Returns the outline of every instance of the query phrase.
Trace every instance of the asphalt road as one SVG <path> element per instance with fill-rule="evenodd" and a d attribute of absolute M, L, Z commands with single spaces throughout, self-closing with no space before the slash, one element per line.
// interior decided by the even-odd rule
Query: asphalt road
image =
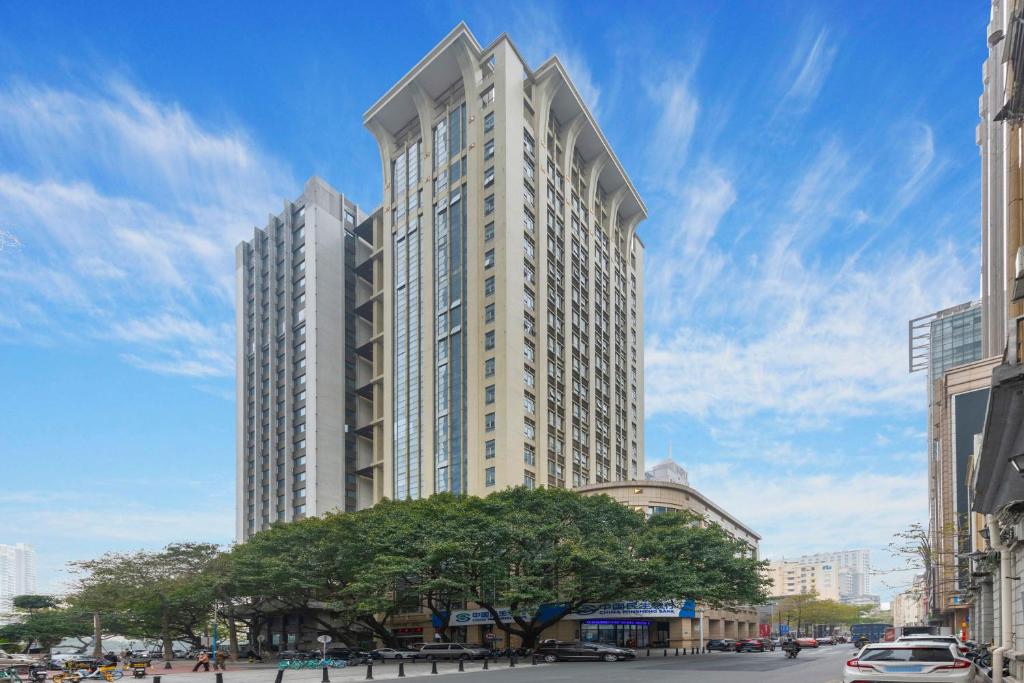
<path fill-rule="evenodd" d="M 662 656 L 657 652 L 630 662 L 562 662 L 548 665 L 519 661 L 515 668 L 509 668 L 507 660 L 491 663 L 487 672 L 479 661 L 465 663 L 465 672 L 457 672 L 457 665 L 445 663 L 437 665 L 445 680 L 456 679 L 470 683 L 544 683 L 549 682 L 622 683 L 770 683 L 838 683 L 841 679 L 843 664 L 854 652 L 851 646 L 838 645 L 802 650 L 797 660 L 787 660 L 780 651 L 764 653 L 712 653 L 694 656 Z M 223 677 L 223 683 L 273 683 L 276 673 L 274 667 L 231 667 Z M 161 683 L 214 683 L 214 673 L 192 673 L 176 668 L 175 672 L 152 670 L 153 674 L 164 674 Z M 350 683 L 365 680 L 366 670 L 364 666 L 329 671 L 331 683 Z M 317 671 L 289 671 L 285 672 L 283 683 L 321 683 L 321 673 Z M 428 663 L 406 663 L 405 678 L 433 677 Z M 374 680 L 387 680 L 397 678 L 397 665 L 388 663 L 373 666 Z M 150 676 L 142 683 L 155 683 Z"/>

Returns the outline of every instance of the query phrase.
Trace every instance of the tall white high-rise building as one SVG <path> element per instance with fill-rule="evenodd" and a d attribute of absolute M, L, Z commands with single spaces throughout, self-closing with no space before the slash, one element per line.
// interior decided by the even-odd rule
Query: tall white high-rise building
<path fill-rule="evenodd" d="M 381 467 L 380 492 L 390 498 L 416 498 L 444 491 L 480 495 L 509 485 L 574 487 L 643 477 L 643 245 L 636 230 L 647 214 L 644 203 L 557 56 L 533 69 L 505 34 L 485 46 L 461 23 L 365 113 L 364 122 L 377 139 L 382 160 L 384 243 L 379 245 L 386 289 L 383 295 L 383 439 L 374 444 Z"/>
<path fill-rule="evenodd" d="M 35 552 L 32 546 L 22 543 L 11 545 L 0 544 L 0 623 L 6 623 L 13 610 L 13 600 L 16 596 L 35 593 L 37 589 L 37 577 Z"/>

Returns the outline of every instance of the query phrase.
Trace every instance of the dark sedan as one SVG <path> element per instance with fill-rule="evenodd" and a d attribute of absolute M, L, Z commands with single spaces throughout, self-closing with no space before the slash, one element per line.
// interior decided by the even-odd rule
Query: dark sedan
<path fill-rule="evenodd" d="M 552 663 L 558 661 L 599 661 L 612 662 L 633 659 L 636 655 L 635 651 L 627 648 L 621 648 L 593 643 L 560 642 L 544 644 L 535 651 L 545 662 Z"/>
<path fill-rule="evenodd" d="M 731 639 L 713 639 L 708 641 L 706 648 L 709 651 L 719 651 L 728 652 L 735 651 L 736 641 Z"/>
<path fill-rule="evenodd" d="M 772 651 L 776 648 L 769 638 L 751 638 L 738 641 L 735 646 L 736 652 L 759 652 Z"/>

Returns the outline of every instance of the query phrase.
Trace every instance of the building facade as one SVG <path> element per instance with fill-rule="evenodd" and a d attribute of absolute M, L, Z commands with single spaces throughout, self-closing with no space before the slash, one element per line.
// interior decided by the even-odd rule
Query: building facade
<path fill-rule="evenodd" d="M 357 365 L 368 361 L 356 352 L 355 337 L 372 313 L 365 313 L 357 326 L 357 256 L 370 251 L 365 240 L 356 236 L 357 228 L 374 223 L 359 208 L 320 179 L 311 178 L 297 201 L 285 203 L 283 211 L 236 248 L 236 300 L 237 492 L 236 537 L 241 541 L 277 521 L 289 521 L 334 510 L 355 510 L 374 503 L 368 446 L 358 443 L 356 429 L 372 409 L 372 401 L 357 393 Z"/>
<path fill-rule="evenodd" d="M 993 0 L 986 33 L 988 54 L 983 70 L 983 91 L 979 104 L 978 143 L 981 151 L 982 209 L 981 279 L 986 352 L 994 355 L 999 363 L 991 373 L 985 421 L 970 469 L 969 496 L 971 511 L 984 518 L 974 517 L 978 548 L 969 556 L 975 599 L 972 607 L 971 636 L 992 642 L 994 671 L 1008 661 L 1011 675 L 1020 680 L 1024 673 L 1024 602 L 1019 591 L 1024 574 L 1024 464 L 1024 361 L 1024 250 L 1024 191 L 1021 147 L 1024 118 L 1024 85 L 1015 74 L 1024 67 L 1024 4 L 1019 0 Z"/>
<path fill-rule="evenodd" d="M 952 433 L 948 427 L 948 403 L 959 380 L 947 385 L 946 374 L 959 367 L 968 366 L 982 359 L 983 343 L 982 308 L 980 302 L 967 302 L 910 321 L 910 372 L 927 371 L 926 381 L 928 413 L 928 458 L 929 544 L 933 549 L 931 566 L 926 567 L 926 576 L 929 610 L 932 620 L 938 624 L 950 625 L 956 618 L 955 612 L 963 606 L 957 590 L 955 549 L 958 524 L 955 507 L 951 502 L 959 483 L 961 489 L 965 486 L 966 456 L 956 465 L 951 454 Z M 965 408 L 967 400 L 954 399 L 960 408 Z M 975 395 L 972 405 L 978 403 Z"/>
<path fill-rule="evenodd" d="M 842 601 L 852 601 L 862 598 L 875 598 L 871 593 L 871 568 L 870 549 L 853 549 L 839 551 L 810 554 L 801 556 L 798 561 L 805 564 L 829 564 L 837 566 L 839 571 L 839 594 Z"/>
<path fill-rule="evenodd" d="M 840 574 L 838 565 L 827 562 L 815 562 L 787 561 L 783 559 L 769 562 L 765 577 L 769 580 L 768 593 L 773 599 L 797 595 L 814 593 L 822 600 L 840 601 Z"/>
<path fill-rule="evenodd" d="M 37 579 L 36 558 L 34 548 L 30 545 L 21 543 L 10 545 L 0 544 L 0 625 L 11 622 L 14 609 L 13 600 L 16 596 L 37 593 Z"/>
<path fill-rule="evenodd" d="M 672 460 L 666 459 L 645 472 L 645 479 L 650 480 L 671 482 L 684 485 L 688 485 L 689 483 L 687 470 Z"/>
<path fill-rule="evenodd" d="M 892 622 L 895 627 L 908 626 L 919 626 L 928 624 L 928 608 L 925 575 L 917 575 L 914 579 L 910 588 L 903 592 L 894 596 L 891 603 Z"/>
<path fill-rule="evenodd" d="M 465 25 L 459 25 L 365 113 L 364 122 L 378 142 L 383 170 L 383 323 L 383 383 L 379 402 L 385 428 L 375 449 L 381 466 L 381 496 L 412 499 L 444 491 L 481 495 L 511 485 L 577 486 L 636 478 L 643 472 L 643 246 L 635 231 L 647 213 L 642 201 L 557 57 L 532 70 L 506 35 L 483 48 Z"/>

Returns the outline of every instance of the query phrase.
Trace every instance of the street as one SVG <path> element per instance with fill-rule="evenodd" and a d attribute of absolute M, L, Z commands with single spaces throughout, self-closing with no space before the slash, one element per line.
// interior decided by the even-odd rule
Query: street
<path fill-rule="evenodd" d="M 510 668 L 507 660 L 489 663 L 489 671 L 483 671 L 481 661 L 468 662 L 463 673 L 457 672 L 458 664 L 438 664 L 438 674 L 456 676 L 468 682 L 527 683 L 543 681 L 586 681 L 590 683 L 616 683 L 627 680 L 633 683 L 664 683 L 681 681 L 699 683 L 839 683 L 844 662 L 853 653 L 851 646 L 839 646 L 802 650 L 797 660 L 787 660 L 781 652 L 753 653 L 712 653 L 694 656 L 664 657 L 652 652 L 652 657 L 641 657 L 631 662 L 606 663 L 600 662 L 566 662 L 532 665 L 529 660 L 517 662 L 516 668 Z M 224 673 L 224 683 L 272 683 L 276 674 L 276 668 L 244 665 Z M 168 672 L 154 669 L 154 674 L 162 674 L 160 683 L 196 683 L 212 680 L 214 673 Z M 366 666 L 329 670 L 331 683 L 346 683 L 366 679 Z M 321 683 L 321 671 L 288 671 L 284 673 L 283 683 Z M 397 678 L 398 666 L 392 663 L 377 663 L 373 668 L 374 681 Z M 423 662 L 405 664 L 405 678 L 430 676 L 431 665 Z"/>

